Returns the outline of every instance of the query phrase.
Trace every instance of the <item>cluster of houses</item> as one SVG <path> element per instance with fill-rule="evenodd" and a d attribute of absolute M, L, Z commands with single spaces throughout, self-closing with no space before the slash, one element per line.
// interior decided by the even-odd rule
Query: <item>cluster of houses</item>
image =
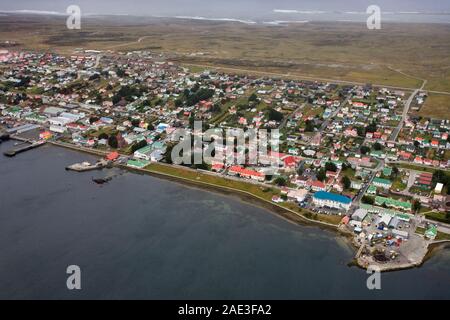
<path fill-rule="evenodd" d="M 280 149 L 260 156 L 275 166 L 260 164 L 233 164 L 228 166 L 221 162 L 215 162 L 208 169 L 217 173 L 265 184 L 274 184 L 280 176 L 287 182 L 285 198 L 302 203 L 308 193 L 312 194 L 312 205 L 348 211 L 354 198 L 358 197 L 372 176 L 374 169 L 381 160 L 402 161 L 436 167 L 449 168 L 449 141 L 450 121 L 407 118 L 397 141 L 391 141 L 392 134 L 401 121 L 407 93 L 369 86 L 344 86 L 325 82 L 275 79 L 207 71 L 193 72 L 167 60 L 164 56 L 145 51 L 123 53 L 82 51 L 69 57 L 48 53 L 0 51 L 0 65 L 4 71 L 0 76 L 0 122 L 9 129 L 29 122 L 43 127 L 41 139 L 60 139 L 77 145 L 108 150 L 119 150 L 130 155 L 129 166 L 142 169 L 151 162 L 163 161 L 169 145 L 176 143 L 174 132 L 181 127 L 192 134 L 194 121 L 203 121 L 204 129 L 215 128 L 222 131 L 233 128 L 256 129 L 279 129 Z M 388 210 L 411 211 L 411 203 L 389 198 L 389 192 L 393 183 L 388 173 L 374 178 L 366 193 L 374 198 L 373 205 Z M 430 177 L 425 174 L 417 178 L 417 184 L 423 186 L 431 185 Z M 216 146 L 224 152 L 231 151 L 225 146 Z M 199 147 L 208 148 L 208 142 Z M 232 150 L 236 154 L 244 150 Z"/>

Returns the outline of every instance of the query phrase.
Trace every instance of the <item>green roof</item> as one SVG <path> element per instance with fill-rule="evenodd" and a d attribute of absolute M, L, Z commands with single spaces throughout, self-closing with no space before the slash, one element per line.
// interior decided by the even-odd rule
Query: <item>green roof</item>
<path fill-rule="evenodd" d="M 136 152 L 138 152 L 142 154 L 148 154 L 152 152 L 152 150 L 151 146 L 148 145 L 142 148 L 137 150 Z"/>
<path fill-rule="evenodd" d="M 383 175 L 386 176 L 391 176 L 392 172 L 392 168 L 388 167 L 385 167 L 383 170 Z"/>
<path fill-rule="evenodd" d="M 410 202 L 405 202 L 397 200 L 390 198 L 381 197 L 377 196 L 375 199 L 375 204 L 378 205 L 383 206 L 381 205 L 386 204 L 386 206 L 391 207 L 400 208 L 406 210 L 411 210 L 412 208 L 412 206 Z"/>
<path fill-rule="evenodd" d="M 369 193 L 375 194 L 377 190 L 376 186 L 372 185 L 370 186 L 369 187 L 367 191 Z"/>
<path fill-rule="evenodd" d="M 22 109 L 23 108 L 16 106 L 14 106 L 8 109 L 9 113 L 10 112 L 16 113 L 21 111 Z"/>
<path fill-rule="evenodd" d="M 364 209 L 371 213 L 381 213 L 390 215 L 394 217 L 394 216 L 400 219 L 400 220 L 409 221 L 412 217 L 412 215 L 398 211 L 393 210 L 384 208 L 382 207 L 373 206 L 368 204 L 362 204 L 361 203 L 360 208 Z"/>
<path fill-rule="evenodd" d="M 426 236 L 430 238 L 435 238 L 437 235 L 437 230 L 436 226 L 432 225 L 426 230 L 425 235 Z"/>
<path fill-rule="evenodd" d="M 127 165 L 132 167 L 143 168 L 147 166 L 150 162 L 149 161 L 141 160 L 128 160 Z"/>
<path fill-rule="evenodd" d="M 388 186 L 392 185 L 392 182 L 390 180 L 379 178 L 375 178 L 373 181 L 373 183 L 381 184 L 386 185 L 390 185 Z"/>

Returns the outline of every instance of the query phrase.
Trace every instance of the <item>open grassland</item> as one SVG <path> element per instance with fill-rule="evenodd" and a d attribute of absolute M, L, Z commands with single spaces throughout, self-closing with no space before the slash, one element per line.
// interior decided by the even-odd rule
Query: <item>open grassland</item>
<path fill-rule="evenodd" d="M 67 30 L 65 17 L 22 15 L 11 15 L 0 18 L 0 41 L 17 41 L 20 48 L 57 51 L 63 53 L 72 53 L 75 48 L 119 51 L 144 50 L 166 53 L 171 60 L 190 66 L 195 72 L 212 67 L 235 73 L 252 73 L 264 75 L 324 80 L 337 80 L 412 88 L 419 88 L 423 79 L 428 80 L 425 90 L 450 92 L 450 25 L 438 24 L 384 24 L 382 30 L 368 30 L 364 24 L 354 23 L 311 23 L 280 26 L 248 25 L 239 23 L 132 17 L 83 18 L 81 30 Z M 449 118 L 446 108 L 450 99 L 450 95 L 432 96 L 423 113 Z"/>
<path fill-rule="evenodd" d="M 424 105 L 417 114 L 423 117 L 432 117 L 442 119 L 450 119 L 450 96 L 446 95 L 430 93 L 430 94 L 426 101 Z"/>

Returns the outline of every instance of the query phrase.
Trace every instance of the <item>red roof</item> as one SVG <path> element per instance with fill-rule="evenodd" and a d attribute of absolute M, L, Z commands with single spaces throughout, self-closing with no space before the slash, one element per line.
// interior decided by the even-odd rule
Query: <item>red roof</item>
<path fill-rule="evenodd" d="M 265 177 L 265 174 L 253 170 L 242 168 L 244 167 L 236 166 L 232 166 L 229 170 L 230 172 L 237 173 L 241 175 L 259 177 Z"/>
<path fill-rule="evenodd" d="M 323 189 L 327 186 L 324 183 L 318 180 L 313 180 L 315 181 L 311 181 L 309 184 L 312 186 L 310 187 L 323 188 Z"/>
<path fill-rule="evenodd" d="M 113 152 L 109 153 L 106 157 L 106 159 L 112 161 L 117 159 L 118 157 L 119 159 L 119 155 L 118 152 Z"/>

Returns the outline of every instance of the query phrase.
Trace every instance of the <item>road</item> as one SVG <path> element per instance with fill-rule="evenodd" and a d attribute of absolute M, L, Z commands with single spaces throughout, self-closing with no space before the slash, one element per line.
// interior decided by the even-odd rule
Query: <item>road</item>
<path fill-rule="evenodd" d="M 376 168 L 372 169 L 372 173 L 368 181 L 363 189 L 361 189 L 357 197 L 353 200 L 351 210 L 354 209 L 358 208 L 361 204 L 362 197 L 365 195 L 368 189 L 372 183 L 375 177 L 377 172 L 381 170 L 385 165 L 384 161 L 383 160 L 379 160 L 379 162 Z"/>
<path fill-rule="evenodd" d="M 348 102 L 351 98 L 352 97 L 352 93 L 350 93 L 347 97 L 326 121 L 324 121 L 319 130 L 321 133 L 326 129 L 331 120 L 335 118 L 336 116 L 340 111 Z"/>
<path fill-rule="evenodd" d="M 284 127 L 285 127 L 287 123 L 296 113 L 302 109 L 303 109 L 306 104 L 307 103 L 303 103 L 303 104 L 296 109 L 296 110 L 289 114 L 289 116 L 284 118 L 282 122 L 279 127 L 280 132 Z"/>
<path fill-rule="evenodd" d="M 405 104 L 402 115 L 402 119 L 394 130 L 389 140 L 395 142 L 406 120 L 408 112 L 409 112 L 410 106 L 413 100 L 418 93 L 423 90 L 428 80 L 424 80 L 422 84 L 421 88 L 415 90 L 411 95 Z"/>

